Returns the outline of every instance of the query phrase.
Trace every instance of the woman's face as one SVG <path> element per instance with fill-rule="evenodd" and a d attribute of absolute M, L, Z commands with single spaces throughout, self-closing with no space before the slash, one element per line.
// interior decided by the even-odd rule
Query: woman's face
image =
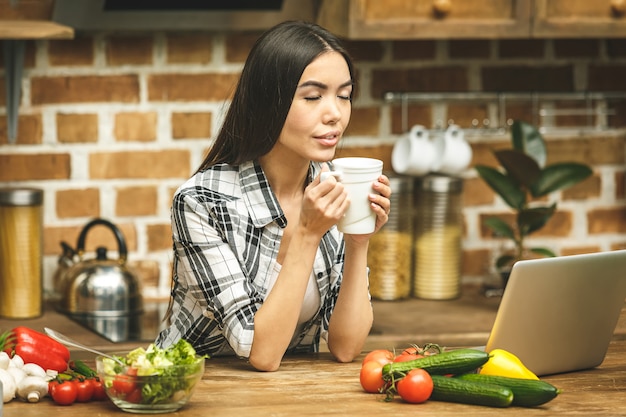
<path fill-rule="evenodd" d="M 331 160 L 334 156 L 336 146 L 348 124 L 351 114 L 351 100 L 353 85 L 348 66 L 343 56 L 339 52 L 324 52 L 306 67 L 299 81 L 289 112 L 275 148 L 282 153 L 287 153 L 288 158 L 296 158 L 308 161 L 312 160 L 321 162 Z"/>

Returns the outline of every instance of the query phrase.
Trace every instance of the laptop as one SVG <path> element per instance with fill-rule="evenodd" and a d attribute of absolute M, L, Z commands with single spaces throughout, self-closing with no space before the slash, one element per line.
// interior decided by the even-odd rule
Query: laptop
<path fill-rule="evenodd" d="M 485 348 L 487 352 L 499 348 L 509 351 L 518 357 L 531 371 L 540 376 L 592 368 L 602 364 L 626 299 L 626 250 L 615 251 L 518 261 L 513 268 L 497 312 L 496 318 Z"/>

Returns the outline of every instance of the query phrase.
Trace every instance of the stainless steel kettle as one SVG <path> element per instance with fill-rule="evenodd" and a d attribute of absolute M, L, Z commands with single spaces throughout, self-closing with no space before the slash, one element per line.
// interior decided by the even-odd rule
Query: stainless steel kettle
<path fill-rule="evenodd" d="M 135 315 L 143 311 L 143 301 L 138 280 L 126 266 L 127 254 L 126 242 L 122 233 L 115 225 L 105 219 L 97 218 L 88 223 L 80 233 L 76 249 L 73 252 L 67 243 L 62 242 L 64 253 L 61 257 L 58 273 L 59 277 L 56 286 L 60 296 L 59 305 L 60 310 L 78 318 L 92 317 L 99 318 L 111 318 Z M 108 259 L 106 247 L 101 246 L 96 248 L 96 257 L 92 259 L 83 259 L 85 248 L 86 237 L 89 230 L 95 225 L 102 225 L 108 227 L 114 234 L 117 239 L 119 259 Z"/>

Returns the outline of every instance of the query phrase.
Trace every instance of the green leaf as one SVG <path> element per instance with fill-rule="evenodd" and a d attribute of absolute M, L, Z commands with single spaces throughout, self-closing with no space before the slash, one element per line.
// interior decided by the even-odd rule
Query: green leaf
<path fill-rule="evenodd" d="M 552 216 L 556 209 L 556 203 L 555 203 L 548 207 L 536 207 L 524 209 L 518 213 L 517 220 L 518 227 L 522 236 L 525 236 L 533 232 L 542 228 Z"/>
<path fill-rule="evenodd" d="M 542 170 L 540 177 L 531 189 L 531 194 L 535 197 L 543 196 L 558 190 L 568 188 L 580 182 L 589 177 L 592 173 L 591 168 L 584 164 L 569 162 L 552 164 L 546 167 Z"/>
<path fill-rule="evenodd" d="M 520 151 L 516 150 L 501 150 L 494 153 L 500 163 L 511 177 L 519 184 L 521 184 L 530 189 L 533 185 L 540 177 L 542 172 L 541 168 L 534 159 Z"/>
<path fill-rule="evenodd" d="M 515 236 L 514 231 L 509 224 L 508 224 L 501 219 L 496 217 L 491 217 L 486 219 L 485 220 L 485 225 L 494 231 L 496 235 L 506 237 L 515 240 Z"/>
<path fill-rule="evenodd" d="M 513 149 L 523 152 L 534 159 L 540 167 L 544 167 L 547 159 L 547 151 L 544 139 L 538 130 L 533 125 L 516 119 L 511 127 L 511 137 Z"/>
<path fill-rule="evenodd" d="M 505 267 L 512 263 L 515 259 L 516 258 L 512 255 L 500 255 L 502 256 L 498 257 L 495 264 L 498 269 L 504 268 Z"/>
<path fill-rule="evenodd" d="M 511 207 L 515 209 L 520 209 L 525 206 L 526 198 L 526 194 L 521 190 L 516 182 L 510 177 L 491 167 L 482 165 L 478 165 L 474 167 L 483 180 Z"/>
<path fill-rule="evenodd" d="M 536 254 L 546 257 L 556 257 L 556 255 L 554 252 L 547 248 L 537 247 L 533 247 L 535 248 L 529 248 L 529 251 Z"/>

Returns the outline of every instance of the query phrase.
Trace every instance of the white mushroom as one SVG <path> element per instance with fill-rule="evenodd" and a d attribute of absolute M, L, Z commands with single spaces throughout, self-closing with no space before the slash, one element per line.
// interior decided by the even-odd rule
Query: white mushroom
<path fill-rule="evenodd" d="M 35 376 L 43 378 L 46 377 L 46 371 L 40 366 L 34 363 L 26 363 L 22 368 L 22 369 L 27 375 L 31 376 Z"/>
<path fill-rule="evenodd" d="M 3 389 L 3 403 L 6 403 L 10 401 L 15 397 L 16 387 L 15 381 L 12 375 L 8 371 L 4 369 L 0 369 L 0 381 L 2 385 Z"/>
<path fill-rule="evenodd" d="M 48 383 L 42 377 L 34 376 L 27 376 L 18 383 L 17 388 L 17 396 L 21 399 L 25 400 L 31 403 L 37 402 L 47 394 L 48 390 Z"/>
<path fill-rule="evenodd" d="M 24 360 L 19 355 L 15 354 L 12 358 L 9 367 L 11 367 L 22 368 L 24 365 Z"/>
<path fill-rule="evenodd" d="M 8 368 L 10 363 L 11 363 L 11 359 L 9 355 L 5 352 L 4 351 L 0 351 L 0 369 L 6 369 Z"/>
<path fill-rule="evenodd" d="M 14 367 L 8 367 L 7 372 L 11 374 L 14 380 L 16 385 L 23 379 L 27 376 L 26 371 L 25 373 L 23 369 Z"/>

